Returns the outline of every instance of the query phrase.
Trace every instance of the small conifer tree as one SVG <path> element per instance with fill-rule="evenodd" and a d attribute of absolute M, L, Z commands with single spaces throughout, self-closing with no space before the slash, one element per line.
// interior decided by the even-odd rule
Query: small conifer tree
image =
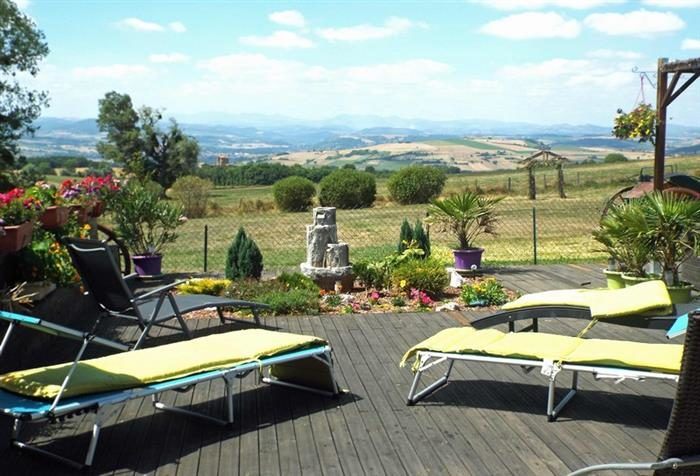
<path fill-rule="evenodd" d="M 228 250 L 225 266 L 225 275 L 227 279 L 235 279 L 240 277 L 239 265 L 240 261 L 240 256 L 245 245 L 248 240 L 247 236 L 243 227 L 240 227 L 233 241 Z"/>
<path fill-rule="evenodd" d="M 431 250 L 430 240 L 429 235 L 424 229 L 421 221 L 417 220 L 415 225 L 413 229 L 413 239 L 416 243 L 417 247 L 424 251 L 423 257 L 424 259 L 430 256 Z"/>
<path fill-rule="evenodd" d="M 407 219 L 404 219 L 400 229 L 400 234 L 399 241 L 397 249 L 398 253 L 403 253 L 407 249 L 408 245 L 414 238 L 414 234 L 410 224 Z"/>

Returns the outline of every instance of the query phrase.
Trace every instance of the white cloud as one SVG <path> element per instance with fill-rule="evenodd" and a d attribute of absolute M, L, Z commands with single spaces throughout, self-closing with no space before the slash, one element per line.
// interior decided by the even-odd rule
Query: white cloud
<path fill-rule="evenodd" d="M 621 14 L 615 13 L 598 13 L 587 16 L 584 20 L 584 24 L 588 27 L 599 32 L 609 35 L 618 36 L 627 36 L 650 37 L 659 34 L 669 33 L 683 29 L 686 25 L 684 21 L 674 13 L 668 12 L 652 12 L 644 9 Z"/>
<path fill-rule="evenodd" d="M 315 32 L 321 37 L 330 41 L 346 41 L 351 42 L 385 38 L 397 35 L 415 27 L 425 28 L 428 26 L 421 22 L 415 22 L 406 18 L 396 17 L 389 17 L 382 26 L 378 26 L 366 24 L 362 24 L 349 27 L 329 28 L 320 28 Z"/>
<path fill-rule="evenodd" d="M 700 0 L 642 0 L 643 4 L 652 6 L 656 7 L 669 8 L 687 8 L 700 7 Z"/>
<path fill-rule="evenodd" d="M 179 33 L 188 31 L 183 23 L 178 21 L 170 22 L 167 27 L 158 23 L 145 21 L 139 18 L 131 17 L 122 20 L 116 23 L 121 28 L 145 32 L 163 32 L 169 29 L 171 31 Z"/>
<path fill-rule="evenodd" d="M 141 65 L 119 64 L 112 64 L 114 65 L 101 66 L 79 67 L 73 68 L 71 71 L 73 78 L 80 80 L 85 79 L 97 79 L 101 78 L 120 79 L 130 78 L 136 76 L 141 76 L 150 72 L 148 67 Z"/>
<path fill-rule="evenodd" d="M 295 10 L 287 10 L 283 11 L 279 11 L 271 13 L 268 17 L 270 21 L 279 24 L 287 26 L 291 26 L 301 28 L 305 26 L 306 22 L 304 17 L 299 11 Z"/>
<path fill-rule="evenodd" d="M 575 20 L 568 20 L 560 15 L 552 12 L 547 13 L 529 12 L 511 15 L 488 23 L 482 26 L 480 31 L 486 34 L 509 39 L 555 38 L 574 38 L 578 36 L 581 30 L 579 22 Z"/>
<path fill-rule="evenodd" d="M 28 0 L 14 0 L 14 2 L 20 10 L 24 10 L 27 9 L 30 4 L 30 1 Z"/>
<path fill-rule="evenodd" d="M 165 54 L 153 54 L 149 56 L 149 61 L 153 63 L 182 63 L 187 62 L 191 59 L 189 56 L 181 53 L 169 53 Z"/>
<path fill-rule="evenodd" d="M 243 44 L 254 46 L 282 48 L 310 48 L 314 46 L 314 43 L 310 40 L 294 32 L 286 31 L 275 31 L 272 35 L 266 36 L 245 36 L 240 38 L 239 41 Z"/>
<path fill-rule="evenodd" d="M 557 58 L 538 63 L 529 63 L 503 66 L 500 70 L 501 74 L 509 78 L 517 78 L 542 79 L 554 78 L 564 76 L 568 76 L 575 72 L 580 72 L 587 69 L 591 66 L 591 62 L 587 60 L 575 60 Z"/>
<path fill-rule="evenodd" d="M 364 66 L 343 68 L 338 72 L 349 79 L 360 82 L 389 83 L 393 84 L 402 83 L 419 83 L 433 77 L 452 72 L 453 68 L 448 64 L 426 59 L 414 59 L 397 63 L 379 64 Z"/>
<path fill-rule="evenodd" d="M 179 21 L 174 21 L 176 22 L 169 22 L 168 27 L 171 31 L 179 33 L 183 33 L 187 31 L 186 27 L 183 23 Z"/>
<path fill-rule="evenodd" d="M 610 4 L 617 4 L 624 3 L 625 0 L 470 0 L 470 3 L 479 4 L 485 6 L 502 10 L 514 10 L 523 9 L 532 10 L 550 7 L 566 8 L 579 10 L 588 9 Z"/>
<path fill-rule="evenodd" d="M 700 39 L 686 39 L 682 41 L 681 49 L 686 50 L 700 50 Z"/>
<path fill-rule="evenodd" d="M 587 57 L 605 59 L 639 59 L 644 56 L 640 53 L 632 51 L 615 50 L 605 49 L 599 49 L 597 50 L 589 51 L 586 55 Z"/>
<path fill-rule="evenodd" d="M 161 32 L 166 30 L 162 25 L 152 22 L 148 22 L 137 18 L 132 17 L 121 20 L 118 25 L 126 29 L 130 29 L 138 31 L 153 32 Z"/>

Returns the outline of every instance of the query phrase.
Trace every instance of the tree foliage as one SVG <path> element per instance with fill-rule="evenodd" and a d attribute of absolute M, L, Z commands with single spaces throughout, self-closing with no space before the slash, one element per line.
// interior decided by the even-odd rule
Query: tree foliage
<path fill-rule="evenodd" d="M 376 182 L 375 178 L 372 174 L 351 169 L 341 169 L 334 172 L 321 180 L 320 185 L 319 200 L 322 206 L 333 206 L 341 209 L 364 208 L 371 207 L 374 202 L 376 194 Z"/>
<path fill-rule="evenodd" d="M 422 166 L 409 166 L 401 169 L 389 178 L 387 185 L 390 194 L 393 200 L 401 204 L 408 204 L 427 203 L 432 199 L 436 198 L 441 192 L 446 182 L 446 176 L 444 172 L 434 167 Z"/>
<path fill-rule="evenodd" d="M 36 128 L 32 126 L 33 121 L 38 118 L 42 107 L 48 104 L 47 93 L 22 87 L 17 78 L 20 73 L 26 73 L 35 77 L 39 71 L 39 62 L 48 54 L 49 50 L 42 33 L 28 16 L 21 12 L 12 0 L 0 0 L 0 171 L 11 166 L 18 154 L 17 140 L 24 134 L 32 134 Z"/>
<path fill-rule="evenodd" d="M 99 100 L 99 112 L 97 121 L 100 131 L 107 134 L 106 140 L 98 143 L 97 150 L 105 159 L 124 164 L 127 171 L 135 174 L 140 177 L 150 177 L 165 188 L 169 188 L 179 176 L 194 174 L 196 168 L 199 151 L 199 146 L 196 140 L 183 132 L 175 120 L 171 118 L 169 128 L 164 131 L 159 127 L 163 117 L 160 110 L 145 106 L 136 111 L 128 94 L 121 94 L 113 91 L 106 94 L 104 98 Z"/>
<path fill-rule="evenodd" d="M 283 179 L 275 183 L 272 190 L 274 199 L 277 206 L 280 210 L 294 212 L 307 210 L 311 206 L 313 198 L 317 192 L 314 183 L 307 178 L 296 176 L 292 176 Z"/>
<path fill-rule="evenodd" d="M 262 162 L 256 162 L 247 164 L 222 167 L 206 165 L 197 170 L 197 175 L 210 180 L 217 186 L 258 185 L 271 185 L 284 178 L 292 176 L 304 177 L 316 183 L 337 169 L 329 166 L 307 168 L 297 164 L 290 166 L 278 163 Z"/>
<path fill-rule="evenodd" d="M 227 279 L 232 279 L 251 278 L 260 279 L 263 268 L 263 257 L 259 248 L 255 242 L 248 237 L 243 227 L 240 227 L 235 237 L 228 250 L 225 266 L 225 275 Z"/>

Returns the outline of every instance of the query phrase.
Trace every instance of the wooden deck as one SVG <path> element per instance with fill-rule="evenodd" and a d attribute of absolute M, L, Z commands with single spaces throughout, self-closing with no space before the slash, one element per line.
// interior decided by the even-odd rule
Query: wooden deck
<path fill-rule="evenodd" d="M 657 382 L 624 382 L 619 384 L 582 377 L 579 393 L 555 423 L 548 423 L 544 413 L 546 402 L 546 380 L 535 370 L 526 375 L 517 367 L 456 363 L 451 383 L 412 408 L 404 404 L 413 373 L 397 366 L 402 355 L 410 346 L 442 329 L 454 326 L 484 314 L 470 311 L 461 313 L 385 314 L 267 318 L 266 326 L 328 338 L 334 350 L 338 380 L 349 391 L 337 400 L 278 387 L 256 386 L 252 375 L 241 380 L 236 407 L 236 422 L 232 428 L 219 428 L 199 421 L 154 411 L 148 399 L 127 402 L 103 430 L 91 474 L 222 475 L 237 474 L 422 475 L 561 475 L 579 467 L 598 462 L 653 459 L 660 447 L 675 390 L 674 384 Z M 509 269 L 497 275 L 510 287 L 524 292 L 574 287 L 590 280 L 594 286 L 602 285 L 602 274 L 596 266 L 560 265 Z M 49 448 L 81 457 L 87 444 L 92 418 L 88 416 L 37 428 L 37 441 L 48 440 Z M 4 441 L 0 453 L 0 475 L 75 474 L 59 464 L 10 449 Z M 167 394 L 164 401 L 214 412 L 223 411 L 223 385 L 218 382 L 197 385 L 192 392 Z M 663 333 L 599 324 L 590 335 L 649 341 L 664 341 Z M 585 325 L 585 321 L 549 321 L 541 323 L 541 329 L 573 335 Z M 217 320 L 193 320 L 197 335 L 232 330 L 235 326 L 221 326 Z M 155 346 L 169 340 L 166 330 L 148 342 Z M 125 339 L 134 334 L 131 326 L 117 329 Z"/>

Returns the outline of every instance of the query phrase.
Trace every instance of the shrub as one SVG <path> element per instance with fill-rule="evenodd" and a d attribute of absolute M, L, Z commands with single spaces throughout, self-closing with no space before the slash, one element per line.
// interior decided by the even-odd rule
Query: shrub
<path fill-rule="evenodd" d="M 371 288 L 382 289 L 387 287 L 390 283 L 391 269 L 385 261 L 360 261 L 353 264 L 353 271 L 357 279 L 364 284 L 367 289 Z"/>
<path fill-rule="evenodd" d="M 240 227 L 233 241 L 228 250 L 225 266 L 225 274 L 226 278 L 231 280 L 235 279 L 251 277 L 256 279 L 260 278 L 263 268 L 263 257 L 256 243 L 246 235 L 244 228 Z"/>
<path fill-rule="evenodd" d="M 257 301 L 261 295 L 275 291 L 284 291 L 284 290 L 281 284 L 275 280 L 268 280 L 262 281 L 251 279 L 241 279 L 232 281 L 224 293 L 224 296 L 231 298 L 252 301 Z"/>
<path fill-rule="evenodd" d="M 284 272 L 278 276 L 277 275 L 276 281 L 280 283 L 286 289 L 304 289 L 318 293 L 320 289 L 316 283 L 312 279 L 301 273 L 297 272 L 291 273 Z"/>
<path fill-rule="evenodd" d="M 400 230 L 399 244 L 398 242 L 397 252 L 401 253 L 406 250 L 408 246 L 413 239 L 413 230 L 410 224 L 407 219 L 403 220 Z"/>
<path fill-rule="evenodd" d="M 280 210 L 291 212 L 307 210 L 312 205 L 312 200 L 316 193 L 316 189 L 314 183 L 310 180 L 306 178 L 298 176 L 291 176 L 278 181 L 274 184 L 272 190 L 275 202 L 277 206 Z"/>
<path fill-rule="evenodd" d="M 603 161 L 605 163 L 610 163 L 627 162 L 628 158 L 624 155 L 621 153 L 610 153 L 605 156 L 605 157 Z"/>
<path fill-rule="evenodd" d="M 463 285 L 461 292 L 461 296 L 464 303 L 470 306 L 484 306 L 501 305 L 507 302 L 508 297 L 500 282 L 493 278 L 487 278 L 485 279 L 475 279 Z"/>
<path fill-rule="evenodd" d="M 394 286 L 403 289 L 415 289 L 424 291 L 433 296 L 440 296 L 449 283 L 449 277 L 442 263 L 429 259 L 422 260 L 416 259 L 410 259 L 398 265 L 393 271 L 391 275 L 391 281 Z"/>
<path fill-rule="evenodd" d="M 424 258 L 428 258 L 431 253 L 431 248 L 429 234 L 426 233 L 420 220 L 417 220 L 413 230 L 413 239 L 417 248 L 422 250 L 424 254 L 423 255 Z"/>
<path fill-rule="evenodd" d="M 322 206 L 333 206 L 341 209 L 364 208 L 369 207 L 373 204 L 376 194 L 376 182 L 374 176 L 370 173 L 349 169 L 338 170 L 323 178 L 320 183 L 319 200 Z"/>
<path fill-rule="evenodd" d="M 387 185 L 391 198 L 395 201 L 401 204 L 408 204 L 427 203 L 432 199 L 436 198 L 441 193 L 446 181 L 446 176 L 443 171 L 433 167 L 416 165 L 403 168 L 391 176 L 388 181 Z"/>
<path fill-rule="evenodd" d="M 207 207 L 211 190 L 214 187 L 211 181 L 195 176 L 190 175 L 178 178 L 170 189 L 170 193 L 173 198 L 178 200 L 182 203 L 184 210 L 184 214 L 189 218 L 200 218 L 206 216 Z"/>
<path fill-rule="evenodd" d="M 231 281 L 227 279 L 201 278 L 194 278 L 188 280 L 177 287 L 178 292 L 185 294 L 206 294 L 218 296 L 223 294 L 231 284 Z"/>
<path fill-rule="evenodd" d="M 318 314 L 319 310 L 319 297 L 318 292 L 305 289 L 290 289 L 292 290 L 272 291 L 258 296 L 257 301 L 264 303 L 271 307 L 266 312 L 271 312 L 275 315 L 298 314 Z"/>

